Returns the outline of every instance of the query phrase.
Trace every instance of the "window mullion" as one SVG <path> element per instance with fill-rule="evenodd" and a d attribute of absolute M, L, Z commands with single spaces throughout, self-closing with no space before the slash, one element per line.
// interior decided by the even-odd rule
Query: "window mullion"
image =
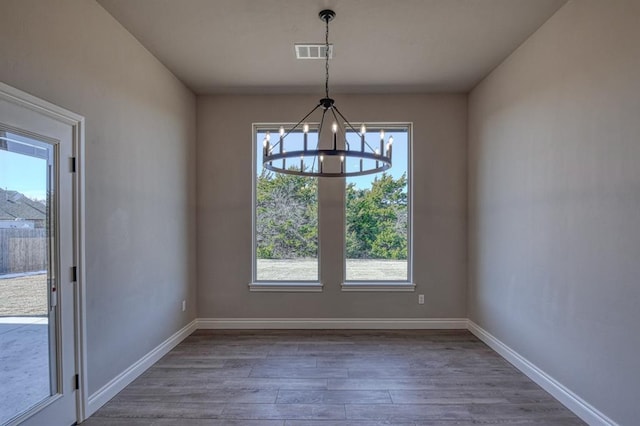
<path fill-rule="evenodd" d="M 326 285 L 337 287 L 344 279 L 344 269 L 343 265 L 344 253 L 344 178 L 332 178 L 330 179 L 319 179 L 319 243 L 320 265 L 320 280 Z"/>

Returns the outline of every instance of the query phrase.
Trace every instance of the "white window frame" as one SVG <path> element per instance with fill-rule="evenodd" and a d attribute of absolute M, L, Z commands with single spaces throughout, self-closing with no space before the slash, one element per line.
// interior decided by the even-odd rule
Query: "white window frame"
<path fill-rule="evenodd" d="M 407 129 L 408 137 L 407 187 L 408 193 L 407 204 L 407 280 L 392 281 L 388 280 L 346 281 L 346 206 L 345 191 L 342 192 L 344 207 L 344 219 L 342 231 L 342 242 L 343 246 L 341 291 L 350 292 L 408 292 L 415 291 L 416 286 L 413 280 L 413 257 L 414 253 L 413 238 L 413 122 L 377 122 L 375 123 L 365 123 L 371 128 L 383 128 L 387 131 L 396 128 Z M 290 128 L 296 123 L 253 123 L 251 139 L 252 143 L 252 172 L 251 211 L 252 235 L 251 281 L 248 288 L 252 292 L 323 292 L 322 234 L 321 224 L 322 209 L 319 182 L 318 189 L 318 281 L 275 281 L 257 280 L 256 197 L 257 172 L 256 163 L 261 152 L 258 144 L 257 135 L 259 131 L 272 130 L 275 134 L 280 125 Z M 346 179 L 344 183 L 342 187 L 346 189 Z M 308 123 L 313 126 L 319 123 Z M 357 123 L 358 128 L 361 123 Z"/>
<path fill-rule="evenodd" d="M 413 122 L 377 122 L 373 123 L 365 123 L 368 128 L 382 128 L 388 133 L 394 129 L 407 129 L 408 140 L 407 153 L 408 157 L 407 168 L 407 248 L 407 280 L 369 280 L 347 281 L 346 278 L 347 259 L 346 254 L 346 229 L 347 225 L 346 202 L 344 208 L 344 225 L 343 232 L 344 238 L 343 261 L 343 281 L 341 285 L 341 290 L 347 292 L 400 292 L 415 291 L 416 286 L 413 280 L 413 181 Z M 357 123 L 356 128 L 359 128 L 361 123 Z M 345 191 L 346 189 L 346 179 L 345 181 Z"/>
<path fill-rule="evenodd" d="M 317 197 L 318 201 L 318 255 L 317 259 L 318 269 L 318 281 L 308 281 L 294 280 L 290 281 L 282 280 L 277 281 L 265 280 L 257 280 L 257 263 L 256 216 L 257 176 L 256 163 L 259 155 L 257 135 L 259 131 L 269 130 L 276 134 L 280 124 L 289 129 L 297 123 L 282 123 L 278 124 L 270 123 L 252 123 L 252 142 L 252 206 L 251 210 L 252 218 L 252 277 L 249 286 L 249 290 L 253 292 L 322 292 L 323 286 L 321 279 L 321 262 L 320 219 L 319 221 L 320 211 L 319 196 Z M 315 123 L 308 123 L 313 126 Z"/>

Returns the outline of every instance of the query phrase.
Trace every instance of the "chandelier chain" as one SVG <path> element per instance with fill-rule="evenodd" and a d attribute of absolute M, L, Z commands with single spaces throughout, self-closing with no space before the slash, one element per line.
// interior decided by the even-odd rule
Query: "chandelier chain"
<path fill-rule="evenodd" d="M 325 38 L 325 69 L 326 73 L 325 84 L 325 90 L 326 98 L 329 98 L 329 21 L 329 17 L 326 17 L 325 20 L 326 25 Z"/>

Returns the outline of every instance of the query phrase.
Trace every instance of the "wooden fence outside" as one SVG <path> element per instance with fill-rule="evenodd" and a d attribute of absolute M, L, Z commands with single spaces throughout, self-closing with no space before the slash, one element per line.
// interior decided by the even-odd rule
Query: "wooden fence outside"
<path fill-rule="evenodd" d="M 0 275 L 9 274 L 42 271 L 47 269 L 47 234 L 46 229 L 42 228 L 36 229 L 28 229 L 2 228 L 0 231 Z"/>

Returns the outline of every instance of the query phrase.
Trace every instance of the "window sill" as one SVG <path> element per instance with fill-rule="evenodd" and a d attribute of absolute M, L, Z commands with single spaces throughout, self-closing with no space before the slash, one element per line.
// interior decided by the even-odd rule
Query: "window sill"
<path fill-rule="evenodd" d="M 253 282 L 248 284 L 251 292 L 322 292 L 323 288 L 323 284 L 319 282 Z"/>
<path fill-rule="evenodd" d="M 342 285 L 342 291 L 353 292 L 411 292 L 415 291 L 416 284 L 409 282 L 344 282 Z"/>

